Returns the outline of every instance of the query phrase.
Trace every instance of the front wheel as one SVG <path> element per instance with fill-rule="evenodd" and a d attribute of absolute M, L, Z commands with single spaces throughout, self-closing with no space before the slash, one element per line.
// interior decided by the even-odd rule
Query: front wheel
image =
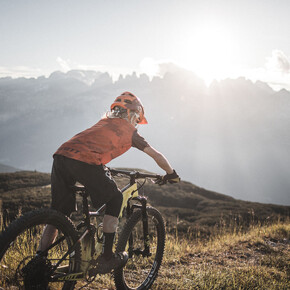
<path fill-rule="evenodd" d="M 75 285 L 75 281 L 69 281 L 57 282 L 57 277 L 61 277 L 70 273 L 77 273 L 79 269 L 79 262 L 81 258 L 80 246 L 77 244 L 74 251 L 62 259 L 78 238 L 74 227 L 71 221 L 61 213 L 50 209 L 41 209 L 33 211 L 27 213 L 12 222 L 6 230 L 0 235 L 0 288 L 9 289 L 45 289 L 49 288 L 54 289 L 73 289 Z M 57 229 L 58 233 L 53 247 L 49 249 L 46 255 L 42 256 L 36 254 L 45 225 L 50 225 Z"/>
<path fill-rule="evenodd" d="M 165 243 L 165 228 L 163 219 L 159 211 L 151 207 L 147 207 L 149 241 L 145 242 L 141 209 L 137 209 L 128 220 L 123 229 L 118 240 L 116 251 L 117 252 L 127 251 L 129 255 L 129 259 L 124 268 L 116 269 L 114 272 L 114 278 L 117 289 L 149 289 L 155 280 L 163 258 Z M 146 244 L 150 246 L 146 250 Z"/>

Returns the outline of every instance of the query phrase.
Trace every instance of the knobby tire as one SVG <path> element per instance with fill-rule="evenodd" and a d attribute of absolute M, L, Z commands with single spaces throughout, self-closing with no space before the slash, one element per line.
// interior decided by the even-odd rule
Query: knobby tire
<path fill-rule="evenodd" d="M 135 210 L 125 225 L 121 233 L 117 243 L 116 252 L 129 251 L 129 259 L 124 268 L 116 269 L 114 272 L 114 278 L 116 287 L 118 290 L 149 289 L 155 280 L 162 262 L 165 245 L 165 228 L 163 219 L 159 211 L 152 207 L 147 207 L 148 223 L 149 227 L 150 247 L 151 256 L 144 257 L 141 253 L 144 248 L 143 228 L 142 219 L 142 214 L 141 209 Z M 133 252 L 129 250 L 128 245 L 129 238 L 133 243 Z"/>
<path fill-rule="evenodd" d="M 0 265 L 1 269 L 0 274 L 0 288 L 9 289 L 15 287 L 22 289 L 24 288 L 24 280 L 21 270 L 32 260 L 36 253 L 38 243 L 45 225 L 48 224 L 52 225 L 58 229 L 59 236 L 62 235 L 65 239 L 58 245 L 49 251 L 47 259 L 51 265 L 55 264 L 63 255 L 67 249 L 73 245 L 78 239 L 77 233 L 71 220 L 61 213 L 51 209 L 39 209 L 27 213 L 18 218 L 11 223 L 5 231 L 0 234 Z M 80 245 L 78 244 L 72 256 L 63 261 L 67 273 L 75 273 L 79 271 L 81 256 L 81 252 Z M 60 289 L 74 289 L 76 282 L 74 281 L 64 281 L 66 282 L 49 283 L 49 287 Z"/>

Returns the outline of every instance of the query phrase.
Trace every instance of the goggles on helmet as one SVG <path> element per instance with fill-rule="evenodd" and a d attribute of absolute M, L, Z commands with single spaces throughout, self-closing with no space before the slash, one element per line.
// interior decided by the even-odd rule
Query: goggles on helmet
<path fill-rule="evenodd" d="M 117 106 L 126 109 L 128 113 L 133 112 L 135 112 L 139 114 L 139 118 L 137 121 L 138 124 L 146 124 L 148 123 L 144 115 L 144 109 L 142 104 L 139 98 L 129 92 L 125 92 L 115 99 L 115 100 L 111 106 L 111 111 Z"/>

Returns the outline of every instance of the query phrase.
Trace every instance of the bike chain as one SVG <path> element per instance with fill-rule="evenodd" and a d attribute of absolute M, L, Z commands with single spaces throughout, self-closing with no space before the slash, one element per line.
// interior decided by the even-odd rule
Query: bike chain
<path fill-rule="evenodd" d="M 96 268 L 96 265 L 94 265 L 95 260 L 93 260 L 88 263 L 90 264 L 87 268 L 85 272 L 85 278 L 87 282 L 87 284 L 86 284 L 80 288 L 78 290 L 82 289 L 86 287 L 91 284 L 91 283 L 95 281 L 96 277 L 97 274 L 93 276 L 90 276 L 88 272 L 93 269 Z"/>

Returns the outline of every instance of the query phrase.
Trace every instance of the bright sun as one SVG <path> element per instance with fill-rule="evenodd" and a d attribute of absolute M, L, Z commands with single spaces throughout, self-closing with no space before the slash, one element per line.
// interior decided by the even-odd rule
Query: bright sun
<path fill-rule="evenodd" d="M 210 84 L 213 79 L 217 79 L 218 80 L 229 77 L 234 77 L 238 72 L 235 68 L 235 58 L 238 50 L 235 43 L 235 40 L 230 36 L 228 30 L 212 26 L 208 26 L 206 27 L 198 27 L 178 35 L 171 44 L 173 53 L 171 55 L 172 61 L 181 66 L 196 73 L 199 77 L 203 78 L 206 84 Z M 151 77 L 160 73 L 159 69 L 160 69 L 158 62 L 148 56 L 141 61 L 140 66 L 141 71 L 145 73 Z M 165 62 L 162 59 L 160 63 Z"/>
<path fill-rule="evenodd" d="M 182 40 L 183 46 L 179 48 L 182 53 L 182 63 L 189 69 L 194 71 L 203 78 L 208 84 L 213 78 L 219 79 L 227 75 L 233 70 L 234 46 L 234 42 L 224 29 L 212 27 L 203 27 L 191 32 L 186 35 L 185 39 Z"/>

